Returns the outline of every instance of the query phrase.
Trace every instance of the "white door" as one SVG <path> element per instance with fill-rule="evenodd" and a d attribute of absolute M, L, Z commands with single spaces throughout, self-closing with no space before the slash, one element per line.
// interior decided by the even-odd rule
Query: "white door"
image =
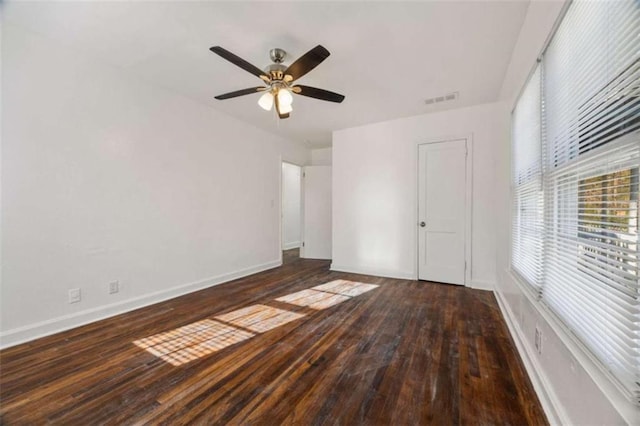
<path fill-rule="evenodd" d="M 465 284 L 465 215 L 466 185 L 466 139 L 419 145 L 419 186 L 418 233 L 419 248 L 418 273 L 419 279 L 431 281 L 463 285 Z"/>
<path fill-rule="evenodd" d="M 301 249 L 301 257 L 319 259 L 331 259 L 332 227 L 332 217 L 331 166 L 305 166 L 303 170 L 303 195 L 304 199 L 303 210 L 303 245 Z"/>
<path fill-rule="evenodd" d="M 282 249 L 287 250 L 300 247 L 301 243 L 301 191 L 302 167 L 292 164 L 284 162 L 282 164 Z"/>

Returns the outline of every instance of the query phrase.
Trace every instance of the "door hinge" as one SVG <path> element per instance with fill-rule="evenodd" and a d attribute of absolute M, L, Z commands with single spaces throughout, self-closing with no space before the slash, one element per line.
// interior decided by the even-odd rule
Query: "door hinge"
<path fill-rule="evenodd" d="M 465 260 L 464 265 L 464 269 L 466 272 L 467 268 L 467 263 Z"/>
<path fill-rule="evenodd" d="M 303 178 L 306 177 L 306 172 L 303 172 L 302 174 Z"/>
<path fill-rule="evenodd" d="M 303 241 L 302 243 L 302 247 L 305 247 L 305 243 Z"/>

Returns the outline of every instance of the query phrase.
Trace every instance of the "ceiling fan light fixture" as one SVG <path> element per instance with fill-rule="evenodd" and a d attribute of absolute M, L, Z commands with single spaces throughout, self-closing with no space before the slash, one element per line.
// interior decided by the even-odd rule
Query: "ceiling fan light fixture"
<path fill-rule="evenodd" d="M 292 112 L 292 105 L 290 104 L 286 105 L 280 105 L 279 110 L 281 115 L 282 114 L 286 114 Z"/>
<path fill-rule="evenodd" d="M 273 106 L 274 102 L 274 97 L 272 93 L 268 91 L 267 91 L 260 97 L 258 101 L 258 105 L 265 110 L 270 111 Z"/>
<path fill-rule="evenodd" d="M 277 94 L 278 98 L 278 102 L 280 106 L 281 112 L 283 107 L 291 107 L 291 105 L 293 101 L 293 97 L 291 93 L 288 89 L 282 88 L 280 89 L 279 89 Z"/>

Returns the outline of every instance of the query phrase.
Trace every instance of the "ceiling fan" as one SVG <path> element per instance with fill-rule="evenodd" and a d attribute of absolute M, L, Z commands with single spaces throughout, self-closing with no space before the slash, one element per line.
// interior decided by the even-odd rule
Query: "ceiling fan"
<path fill-rule="evenodd" d="M 326 90 L 292 83 L 297 80 L 316 67 L 330 55 L 329 51 L 319 44 L 287 67 L 283 63 L 286 54 L 284 50 L 277 48 L 270 50 L 270 57 L 273 63 L 266 67 L 264 71 L 246 61 L 225 49 L 219 46 L 210 47 L 211 51 L 239 67 L 263 80 L 265 86 L 254 87 L 235 91 L 216 96 L 217 100 L 223 100 L 254 93 L 264 92 L 257 103 L 265 110 L 271 110 L 274 105 L 279 118 L 284 119 L 289 117 L 292 110 L 293 97 L 292 93 L 322 100 L 339 103 L 343 101 L 345 96 Z"/>

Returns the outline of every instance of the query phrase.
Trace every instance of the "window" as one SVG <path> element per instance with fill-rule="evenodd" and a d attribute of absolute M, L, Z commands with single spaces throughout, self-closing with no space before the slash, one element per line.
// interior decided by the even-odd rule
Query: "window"
<path fill-rule="evenodd" d="M 580 271 L 604 283 L 615 287 L 622 292 L 637 296 L 638 290 L 633 286 L 638 279 L 638 266 L 636 254 L 638 250 L 638 168 L 632 168 L 584 179 L 579 182 L 578 211 L 578 251 Z"/>
<path fill-rule="evenodd" d="M 513 199 L 512 268 L 535 291 L 539 299 L 599 362 L 601 366 L 629 399 L 640 404 L 640 257 L 639 224 L 640 116 L 640 51 L 638 47 L 638 29 L 640 25 L 640 4 L 635 0 L 623 0 L 615 2 L 573 1 L 518 101 L 513 113 Z M 537 131 L 540 138 L 527 137 Z"/>
<path fill-rule="evenodd" d="M 638 64 L 637 59 L 617 75 L 604 87 L 596 92 L 592 97 L 579 107 L 578 122 L 578 137 L 582 154 L 620 137 L 632 132 L 640 126 L 640 85 L 637 74 Z M 592 120 L 596 117 L 606 117 L 606 120 Z"/>
<path fill-rule="evenodd" d="M 537 66 L 513 113 L 513 165 L 512 176 L 513 198 L 512 247 L 512 264 L 515 270 L 537 289 L 541 283 L 542 228 L 543 220 L 542 163 L 541 153 L 540 78 L 540 68 Z"/>
<path fill-rule="evenodd" d="M 637 332 L 639 301 L 638 262 L 638 167 L 640 163 L 640 143 L 632 144 L 623 140 L 594 150 L 579 156 L 580 160 L 545 173 L 545 207 L 543 264 L 544 276 L 541 291 L 541 300 L 601 362 L 603 367 L 618 380 L 629 397 L 636 400 L 640 390 L 637 383 L 640 363 L 637 341 Z"/>

